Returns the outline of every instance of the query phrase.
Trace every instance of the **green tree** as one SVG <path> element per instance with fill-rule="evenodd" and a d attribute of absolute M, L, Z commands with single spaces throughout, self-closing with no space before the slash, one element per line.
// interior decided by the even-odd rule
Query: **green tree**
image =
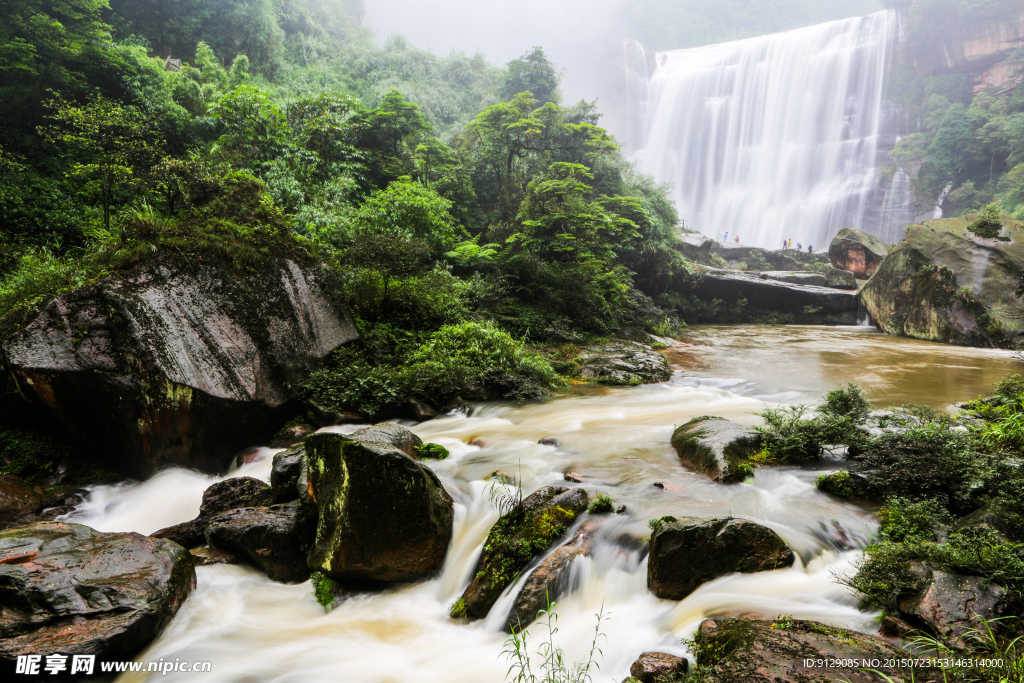
<path fill-rule="evenodd" d="M 39 130 L 42 135 L 71 154 L 77 160 L 70 174 L 92 181 L 98 186 L 102 208 L 104 225 L 109 231 L 111 207 L 119 191 L 134 188 L 141 180 L 141 171 L 150 168 L 161 153 L 163 141 L 151 118 L 139 108 L 114 101 L 97 95 L 80 107 L 56 96 L 48 102 L 53 123 Z"/>
<path fill-rule="evenodd" d="M 510 100 L 520 93 L 529 92 L 538 103 L 543 105 L 549 102 L 558 103 L 560 99 L 559 84 L 562 76 L 547 58 L 542 48 L 535 45 L 532 50 L 506 64 L 507 71 L 501 91 L 502 100 Z"/>
<path fill-rule="evenodd" d="M 457 240 L 467 237 L 464 229 L 455 222 L 451 215 L 452 202 L 442 197 L 432 190 L 416 182 L 408 180 L 400 180 L 390 183 L 386 189 L 373 193 L 358 210 L 355 223 L 357 232 L 365 233 L 398 235 L 408 239 L 419 239 L 433 245 L 438 250 L 448 250 Z"/>

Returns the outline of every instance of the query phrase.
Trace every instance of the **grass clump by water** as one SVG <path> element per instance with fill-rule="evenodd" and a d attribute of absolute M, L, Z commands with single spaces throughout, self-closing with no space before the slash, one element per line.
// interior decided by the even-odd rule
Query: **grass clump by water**
<path fill-rule="evenodd" d="M 540 644 L 532 657 L 530 650 L 531 634 L 529 630 L 512 627 L 512 635 L 506 640 L 503 652 L 510 664 L 506 679 L 516 683 L 590 683 L 593 679 L 592 671 L 600 669 L 598 658 L 603 655 L 598 643 L 604 636 L 601 630 L 602 624 L 608 617 L 603 608 L 597 613 L 593 639 L 586 657 L 580 661 L 570 663 L 566 659 L 563 649 L 558 641 L 557 604 L 548 600 L 547 608 L 538 612 L 536 621 L 537 627 L 545 631 Z"/>
<path fill-rule="evenodd" d="M 602 493 L 598 493 L 591 501 L 587 511 L 592 514 L 607 514 L 614 511 L 614 507 L 612 499 L 606 494 Z"/>

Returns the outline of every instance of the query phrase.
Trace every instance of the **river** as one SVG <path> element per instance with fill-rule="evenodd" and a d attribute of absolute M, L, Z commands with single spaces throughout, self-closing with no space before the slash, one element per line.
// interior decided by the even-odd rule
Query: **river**
<path fill-rule="evenodd" d="M 679 638 L 690 637 L 703 618 L 717 614 L 793 615 L 872 633 L 877 615 L 860 611 L 855 598 L 834 577 L 849 571 L 877 526 L 869 510 L 818 492 L 813 482 L 822 469 L 785 467 L 758 470 L 752 482 L 727 486 L 714 484 L 681 466 L 668 442 L 674 426 L 702 414 L 718 415 L 747 424 L 757 423 L 756 412 L 773 403 L 811 403 L 826 390 L 847 381 L 859 381 L 878 407 L 914 402 L 939 408 L 983 394 L 1004 374 L 1021 371 L 1021 362 L 1009 352 L 946 346 L 884 336 L 866 327 L 694 326 L 666 352 L 677 371 L 668 383 L 628 388 L 582 386 L 537 404 L 479 404 L 468 414 L 454 414 L 410 427 L 422 438 L 448 447 L 452 458 L 430 464 L 455 500 L 455 529 L 447 561 L 440 575 L 429 581 L 351 597 L 327 615 L 315 601 L 309 584 L 282 585 L 245 566 L 198 567 L 198 587 L 166 631 L 138 660 L 212 661 L 203 682 L 500 683 L 507 672 L 500 626 L 514 593 L 503 595 L 487 620 L 465 625 L 450 620 L 446 611 L 468 583 L 487 531 L 498 517 L 489 504 L 487 477 L 497 469 L 513 474 L 528 494 L 543 485 L 562 484 L 565 470 L 577 471 L 590 494 L 606 493 L 627 511 L 608 519 L 597 534 L 591 556 L 573 561 L 571 590 L 558 601 L 558 640 L 570 660 L 583 656 L 589 647 L 597 611 L 604 610 L 601 668 L 594 681 L 622 681 L 635 657 L 647 650 L 686 654 Z M 800 558 L 792 569 L 719 577 L 679 602 L 655 599 L 646 589 L 646 558 L 628 539 L 648 534 L 647 520 L 667 515 L 740 516 L 770 526 L 790 544 Z M 150 532 L 197 515 L 202 491 L 217 478 L 178 468 L 161 472 L 146 482 L 97 487 L 71 518 L 100 530 Z M 269 478 L 272 449 L 263 449 L 260 458 L 227 475 Z M 146 674 L 124 674 L 123 681 L 145 681 Z M 559 439 L 558 447 L 537 444 L 545 436 Z M 194 676 L 170 673 L 160 681 Z"/>

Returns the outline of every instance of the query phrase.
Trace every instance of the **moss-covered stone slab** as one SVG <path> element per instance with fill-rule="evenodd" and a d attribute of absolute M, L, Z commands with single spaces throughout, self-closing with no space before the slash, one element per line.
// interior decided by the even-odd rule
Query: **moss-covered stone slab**
<path fill-rule="evenodd" d="M 102 444 L 110 459 L 104 464 L 132 477 L 144 478 L 168 464 L 190 467 L 207 472 L 224 472 L 236 451 L 255 442 L 268 442 L 277 428 L 294 414 L 295 387 L 335 349 L 359 336 L 345 307 L 338 278 L 327 267 L 281 259 L 270 260 L 256 271 L 241 273 L 212 256 L 192 259 L 162 253 L 129 270 L 114 273 L 95 284 L 60 294 L 2 343 L 3 355 L 21 394 L 88 443 Z"/>
<path fill-rule="evenodd" d="M 648 588 L 659 598 L 681 600 L 697 589 L 702 584 L 720 576 L 735 572 L 750 573 L 791 567 L 795 559 L 794 553 L 776 533 L 768 528 L 747 520 L 732 518 L 665 517 L 660 520 L 651 537 L 648 567 Z"/>
<path fill-rule="evenodd" d="M 1010 230 L 1010 241 L 979 238 L 966 231 L 964 221 L 949 219 L 912 226 L 860 292 L 862 304 L 877 326 L 886 333 L 926 340 L 982 347 L 1016 347 L 1024 341 L 1024 232 L 1015 228 Z"/>
<path fill-rule="evenodd" d="M 544 487 L 527 497 L 514 509 L 500 518 L 489 532 L 472 581 L 451 611 L 452 617 L 484 618 L 503 592 L 536 556 L 544 552 L 563 536 L 571 524 L 587 509 L 589 498 L 584 489 L 559 487 Z"/>
<path fill-rule="evenodd" d="M 839 667 L 804 664 L 808 660 L 883 661 L 908 657 L 906 652 L 893 644 L 871 635 L 838 628 L 822 623 L 782 617 L 773 621 L 737 618 L 720 620 L 704 620 L 694 638 L 696 659 L 701 683 L 778 683 L 782 681 L 798 681 L 802 683 L 830 683 L 839 679 L 855 683 L 883 683 L 887 680 L 881 675 L 859 666 Z M 917 680 L 933 680 L 925 675 L 928 671 L 916 670 Z M 899 681 L 898 671 L 877 667 Z"/>
<path fill-rule="evenodd" d="M 101 533 L 83 525 L 54 522 L 42 522 L 0 532 L 0 661 L 6 669 L 20 654 L 93 654 L 105 659 L 126 660 L 135 656 L 162 632 L 197 584 L 192 557 L 187 550 L 171 541 L 147 537 L 136 533 Z"/>
<path fill-rule="evenodd" d="M 336 580 L 410 581 L 427 577 L 442 567 L 452 534 L 454 508 L 452 499 L 434 473 L 388 441 L 378 439 L 384 430 L 377 430 L 365 440 L 366 434 L 345 435 L 326 433 L 311 434 L 305 441 L 311 491 L 320 513 L 315 542 L 308 556 L 308 567 Z M 388 429 L 403 441 L 411 441 L 392 425 L 396 430 Z"/>
<path fill-rule="evenodd" d="M 676 429 L 671 438 L 671 443 L 683 463 L 692 467 L 712 480 L 727 483 L 743 481 L 750 473 L 749 459 L 763 448 L 763 436 L 754 429 L 716 416 L 698 416 Z"/>

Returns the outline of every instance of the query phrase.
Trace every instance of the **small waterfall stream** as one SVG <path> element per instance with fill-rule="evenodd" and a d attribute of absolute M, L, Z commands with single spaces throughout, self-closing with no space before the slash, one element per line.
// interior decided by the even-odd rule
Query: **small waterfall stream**
<path fill-rule="evenodd" d="M 647 100 L 643 104 L 645 141 L 636 156 L 645 169 L 673 187 L 673 197 L 684 221 L 708 235 L 721 234 L 739 235 L 744 244 L 774 249 L 783 237 L 805 244 L 826 244 L 841 227 L 864 228 L 865 212 L 876 185 L 876 168 L 886 75 L 899 32 L 897 13 L 884 11 L 866 16 L 730 43 L 658 53 Z"/>
<path fill-rule="evenodd" d="M 509 666 L 501 654 L 506 636 L 501 630 L 516 587 L 501 596 L 491 618 L 466 625 L 449 619 L 447 609 L 469 582 L 486 535 L 497 516 L 490 503 L 487 478 L 495 469 L 512 473 L 529 493 L 544 485 L 563 484 L 562 472 L 573 469 L 591 494 L 606 493 L 628 509 L 623 515 L 600 516 L 590 555 L 573 560 L 558 607 L 559 640 L 570 662 L 587 654 L 598 610 L 606 611 L 601 669 L 593 681 L 621 682 L 635 658 L 648 649 L 686 655 L 679 638 L 691 636 L 703 617 L 724 614 L 791 615 L 870 632 L 875 629 L 874 614 L 859 611 L 854 597 L 834 577 L 849 571 L 877 526 L 870 511 L 819 492 L 813 483 L 820 470 L 791 467 L 759 469 L 752 481 L 725 487 L 683 468 L 668 442 L 674 426 L 706 413 L 748 424 L 758 421 L 754 413 L 775 402 L 809 402 L 837 384 L 856 379 L 880 406 L 908 401 L 908 393 L 942 403 L 974 397 L 1017 364 L 1008 352 L 896 340 L 860 327 L 696 327 L 667 352 L 678 372 L 669 383 L 629 388 L 584 386 L 542 403 L 480 405 L 469 415 L 450 415 L 411 427 L 424 439 L 447 446 L 451 459 L 429 463 L 455 501 L 454 537 L 441 573 L 429 581 L 353 595 L 328 614 L 315 602 L 310 584 L 280 584 L 245 566 L 198 567 L 198 587 L 166 631 L 138 660 L 212 661 L 214 670 L 202 677 L 210 682 L 501 683 Z M 707 583 L 682 601 L 659 600 L 646 590 L 647 560 L 639 539 L 648 534 L 647 520 L 667 515 L 740 516 L 772 527 L 796 552 L 799 559 L 793 568 L 747 575 L 728 575 Z M 195 516 L 203 490 L 217 478 L 173 468 L 140 483 L 97 487 L 70 519 L 103 530 L 148 532 Z M 268 478 L 273 449 L 263 449 L 229 475 Z M 190 674 L 171 673 L 151 680 L 185 680 Z M 537 444 L 542 437 L 558 437 L 558 447 Z M 124 674 L 123 681 L 146 681 L 146 674 Z"/>

